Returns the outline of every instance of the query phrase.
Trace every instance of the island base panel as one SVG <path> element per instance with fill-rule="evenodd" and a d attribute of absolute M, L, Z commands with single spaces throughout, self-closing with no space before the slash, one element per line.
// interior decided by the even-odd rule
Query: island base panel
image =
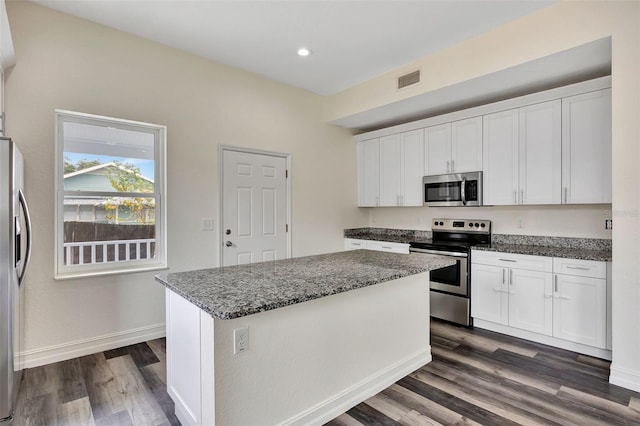
<path fill-rule="evenodd" d="M 174 348 L 171 322 L 184 315 L 167 311 L 167 362 L 178 366 L 185 362 L 178 357 L 199 354 L 200 364 L 198 368 L 200 376 L 182 381 L 201 389 L 200 402 L 191 403 L 189 411 L 200 411 L 183 424 L 211 424 L 211 418 L 218 424 L 314 424 L 326 422 L 395 382 L 431 360 L 429 333 L 429 276 L 427 272 L 270 311 L 230 320 L 214 319 L 201 311 L 196 324 L 196 314 L 189 315 L 200 332 L 200 337 L 180 348 Z M 234 355 L 233 330 L 246 327 L 249 331 L 249 350 Z M 191 311 L 200 309 L 183 299 L 186 304 L 172 302 L 178 295 L 167 289 L 167 306 Z M 175 390 L 171 395 L 176 405 L 176 414 L 186 409 L 177 406 L 186 403 Z M 168 388 L 173 388 L 172 375 L 168 374 Z M 194 375 L 195 369 L 178 367 L 184 371 Z"/>

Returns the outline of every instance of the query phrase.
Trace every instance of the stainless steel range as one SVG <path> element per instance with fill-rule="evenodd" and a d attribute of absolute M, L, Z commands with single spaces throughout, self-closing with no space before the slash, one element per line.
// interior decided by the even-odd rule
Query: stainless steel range
<path fill-rule="evenodd" d="M 470 264 L 471 247 L 480 244 L 487 244 L 491 242 L 491 222 L 487 220 L 445 219 L 433 219 L 432 226 L 432 239 L 415 241 L 410 243 L 410 252 L 433 254 L 454 257 L 457 261 L 455 265 L 430 272 L 430 300 L 431 316 L 468 326 L 472 325 L 470 314 Z"/>

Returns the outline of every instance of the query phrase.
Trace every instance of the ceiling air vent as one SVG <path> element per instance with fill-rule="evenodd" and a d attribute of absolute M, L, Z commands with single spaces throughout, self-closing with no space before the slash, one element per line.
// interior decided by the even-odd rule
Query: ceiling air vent
<path fill-rule="evenodd" d="M 412 72 L 398 77 L 397 82 L 397 88 L 400 89 L 416 84 L 420 82 L 420 69 Z"/>

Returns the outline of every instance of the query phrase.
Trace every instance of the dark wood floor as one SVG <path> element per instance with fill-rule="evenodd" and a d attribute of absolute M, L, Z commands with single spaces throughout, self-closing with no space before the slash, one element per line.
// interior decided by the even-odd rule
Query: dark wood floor
<path fill-rule="evenodd" d="M 26 370 L 19 395 L 13 426 L 33 425 L 50 426 L 61 425 L 76 426 L 93 425 L 98 426 L 145 425 L 181 425 L 174 413 L 174 404 L 166 392 L 165 339 L 159 339 L 118 349 Z"/>
<path fill-rule="evenodd" d="M 433 362 L 402 379 L 382 392 L 331 421 L 328 426 L 359 425 L 455 425 L 559 424 L 564 425 L 640 425 L 640 394 L 608 384 L 609 362 L 481 330 L 472 330 L 432 321 L 432 342 Z M 180 425 L 173 413 L 173 404 L 166 391 L 165 348 L 163 338 L 144 343 L 32 369 L 26 370 L 13 425 L 97 425 Z"/>

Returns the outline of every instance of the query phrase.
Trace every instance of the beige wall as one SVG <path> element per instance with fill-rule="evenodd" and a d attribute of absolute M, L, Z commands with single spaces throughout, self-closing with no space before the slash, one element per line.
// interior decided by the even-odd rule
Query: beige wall
<path fill-rule="evenodd" d="M 612 212 L 615 226 L 612 233 L 613 247 L 613 349 L 612 382 L 640 391 L 640 330 L 637 326 L 640 319 L 640 193 L 639 189 L 640 93 L 640 2 L 634 1 L 573 2 L 563 1 L 494 30 L 422 59 L 403 68 L 409 71 L 421 66 L 424 84 L 397 94 L 393 82 L 401 70 L 398 69 L 338 94 L 328 100 L 325 116 L 330 120 L 348 116 L 402 99 L 477 77 L 602 38 L 612 36 L 613 196 Z M 586 222 L 595 222 L 600 213 L 595 210 L 587 213 L 591 218 Z M 388 214 L 375 212 L 371 218 L 377 222 L 377 218 Z"/>
<path fill-rule="evenodd" d="M 293 256 L 341 250 L 343 228 L 366 225 L 367 213 L 356 208 L 355 148 L 347 131 L 325 124 L 322 115 L 322 102 L 319 96 L 206 60 L 157 44 L 25 2 L 9 2 L 7 6 L 18 64 L 7 73 L 6 90 L 7 131 L 23 150 L 26 162 L 26 184 L 33 217 L 35 245 L 32 264 L 26 280 L 26 347 L 32 359 L 64 352 L 70 343 L 77 342 L 76 350 L 90 345 L 92 338 L 122 333 L 164 323 L 164 294 L 161 285 L 154 282 L 152 272 L 62 281 L 53 281 L 54 239 L 54 108 L 63 109 L 167 125 L 168 131 L 168 248 L 169 264 L 172 271 L 218 266 L 218 145 L 223 144 L 290 153 L 292 158 Z M 216 232 L 200 232 L 201 218 L 214 217 Z"/>

